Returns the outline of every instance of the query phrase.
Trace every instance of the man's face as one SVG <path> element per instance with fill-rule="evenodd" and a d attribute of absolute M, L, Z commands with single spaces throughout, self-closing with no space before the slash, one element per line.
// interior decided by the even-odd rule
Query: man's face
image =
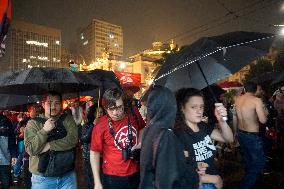
<path fill-rule="evenodd" d="M 37 108 L 33 106 L 29 108 L 29 114 L 31 118 L 35 118 L 38 114 Z"/>
<path fill-rule="evenodd" d="M 122 98 L 121 98 L 117 100 L 116 101 L 116 106 L 110 107 L 109 107 L 106 109 L 107 113 L 109 116 L 113 121 L 117 121 L 122 119 L 124 115 L 124 106 Z"/>
<path fill-rule="evenodd" d="M 44 103 L 43 102 L 43 106 L 45 110 L 45 116 L 48 117 L 56 116 L 60 114 L 62 109 L 62 102 L 60 101 L 60 97 L 58 96 L 54 96 L 48 95 Z"/>

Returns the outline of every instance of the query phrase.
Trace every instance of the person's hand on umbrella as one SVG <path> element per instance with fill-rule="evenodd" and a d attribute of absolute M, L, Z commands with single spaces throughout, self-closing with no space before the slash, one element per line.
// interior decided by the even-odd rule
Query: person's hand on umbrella
<path fill-rule="evenodd" d="M 220 122 L 227 121 L 225 120 L 227 117 L 227 110 L 222 103 L 215 103 L 215 115 L 219 123 Z"/>
<path fill-rule="evenodd" d="M 54 122 L 53 118 L 49 118 L 45 123 L 43 129 L 44 131 L 49 132 L 53 129 L 54 129 L 55 125 L 55 120 Z"/>

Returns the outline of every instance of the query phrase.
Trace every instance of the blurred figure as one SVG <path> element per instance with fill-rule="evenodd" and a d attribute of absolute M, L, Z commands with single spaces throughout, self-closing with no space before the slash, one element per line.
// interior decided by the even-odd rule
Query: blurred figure
<path fill-rule="evenodd" d="M 81 106 L 80 105 L 79 99 L 78 99 L 74 102 L 73 106 L 71 106 L 72 115 L 75 121 L 75 122 L 78 127 L 82 125 L 81 124 L 83 120 L 83 110 Z"/>
<path fill-rule="evenodd" d="M 141 108 L 140 106 L 139 111 L 144 121 L 146 121 L 147 111 L 146 101 L 141 101 Z"/>
<path fill-rule="evenodd" d="M 141 160 L 140 165 L 141 169 L 140 174 L 140 189 L 181 189 L 185 188 L 194 189 L 198 189 L 198 176 L 194 168 L 194 164 L 190 161 L 188 161 L 183 152 L 183 147 L 179 142 L 172 129 L 174 128 L 177 107 L 175 97 L 169 89 L 159 86 L 155 86 L 151 91 L 148 98 L 147 105 L 148 114 L 147 119 L 147 125 L 144 132 L 141 153 Z M 189 159 L 193 157 L 188 157 Z"/>
<path fill-rule="evenodd" d="M 81 127 L 80 128 L 79 132 L 79 136 L 83 146 L 83 150 L 82 154 L 84 165 L 84 173 L 86 184 L 86 189 L 93 189 L 94 187 L 94 181 L 91 167 L 90 160 L 90 147 L 92 131 L 94 126 L 94 124 L 96 124 L 99 118 L 104 115 L 103 108 L 98 106 L 97 104 L 94 104 L 88 108 L 87 115 L 87 119 L 85 124 Z"/>
<path fill-rule="evenodd" d="M 14 166 L 16 164 L 17 158 L 17 149 L 15 135 L 13 130 L 13 126 L 11 122 L 6 116 L 1 113 L 0 116 L 0 178 L 1 184 L 3 189 L 9 189 L 10 183 L 10 174 L 11 172 L 10 165 Z"/>
<path fill-rule="evenodd" d="M 13 167 L 13 182 L 18 183 L 20 179 L 21 169 L 23 162 L 24 143 L 24 128 L 25 126 L 23 122 L 26 118 L 25 118 L 23 113 L 19 113 L 17 116 L 17 121 L 18 123 L 16 128 L 14 132 L 16 136 L 17 149 L 17 153 L 18 155 L 16 164 Z"/>

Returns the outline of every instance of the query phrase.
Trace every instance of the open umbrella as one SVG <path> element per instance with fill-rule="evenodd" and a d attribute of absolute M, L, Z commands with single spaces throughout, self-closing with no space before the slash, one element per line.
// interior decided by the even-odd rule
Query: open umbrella
<path fill-rule="evenodd" d="M 31 95 L 38 95 L 46 93 L 49 91 L 55 91 L 62 94 L 65 93 L 78 92 L 86 90 L 90 90 L 98 87 L 102 84 L 98 80 L 92 79 L 88 76 L 86 74 L 73 72 L 68 69 L 62 68 L 48 68 L 34 67 L 26 70 L 13 72 L 7 72 L 0 76 L 0 93 L 10 94 Z"/>
<path fill-rule="evenodd" d="M 265 55 L 268 51 L 273 41 L 274 37 L 272 34 L 248 32 L 233 32 L 218 36 L 202 38 L 191 45 L 184 48 L 176 54 L 169 57 L 162 66 L 154 80 L 155 84 L 163 85 L 169 88 L 173 91 L 175 91 L 183 87 L 192 87 L 200 89 L 204 88 L 220 80 L 225 78 L 238 71 L 256 58 Z"/>
<path fill-rule="evenodd" d="M 120 88 L 121 90 L 121 86 L 118 79 L 114 73 L 115 72 L 103 70 L 98 69 L 91 71 L 81 72 L 87 75 L 91 78 L 100 82 L 101 84 L 99 88 L 92 90 L 87 90 L 80 93 L 81 96 L 87 96 L 98 97 L 99 93 L 99 89 L 100 91 L 100 93 L 103 94 L 105 90 L 113 88 Z"/>
<path fill-rule="evenodd" d="M 38 102 L 42 100 L 40 96 L 33 95 L 33 96 L 16 95 L 0 94 L 0 109 L 8 109 L 12 107 L 19 106 L 26 104 L 29 104 Z"/>

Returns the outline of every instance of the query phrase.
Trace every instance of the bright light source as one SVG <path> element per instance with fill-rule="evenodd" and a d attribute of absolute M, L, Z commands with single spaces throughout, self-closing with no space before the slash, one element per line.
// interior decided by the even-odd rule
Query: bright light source
<path fill-rule="evenodd" d="M 114 35 L 113 34 L 109 34 L 109 36 L 112 40 L 114 37 Z"/>
<path fill-rule="evenodd" d="M 55 43 L 58 45 L 60 45 L 60 41 L 58 40 L 57 39 Z"/>
<path fill-rule="evenodd" d="M 27 59 L 23 59 L 22 61 L 23 63 L 27 62 Z"/>
<path fill-rule="evenodd" d="M 87 45 L 88 44 L 88 40 L 86 40 L 83 44 L 83 45 Z"/>
<path fill-rule="evenodd" d="M 119 68 L 122 70 L 124 70 L 126 68 L 126 64 L 122 62 L 122 63 L 119 64 Z"/>
<path fill-rule="evenodd" d="M 84 40 L 84 35 L 85 34 L 81 33 L 81 39 Z"/>
<path fill-rule="evenodd" d="M 281 27 L 280 34 L 283 35 L 284 35 L 284 26 L 282 29 Z"/>
<path fill-rule="evenodd" d="M 116 43 L 115 42 L 114 47 L 117 47 L 120 46 Z"/>

